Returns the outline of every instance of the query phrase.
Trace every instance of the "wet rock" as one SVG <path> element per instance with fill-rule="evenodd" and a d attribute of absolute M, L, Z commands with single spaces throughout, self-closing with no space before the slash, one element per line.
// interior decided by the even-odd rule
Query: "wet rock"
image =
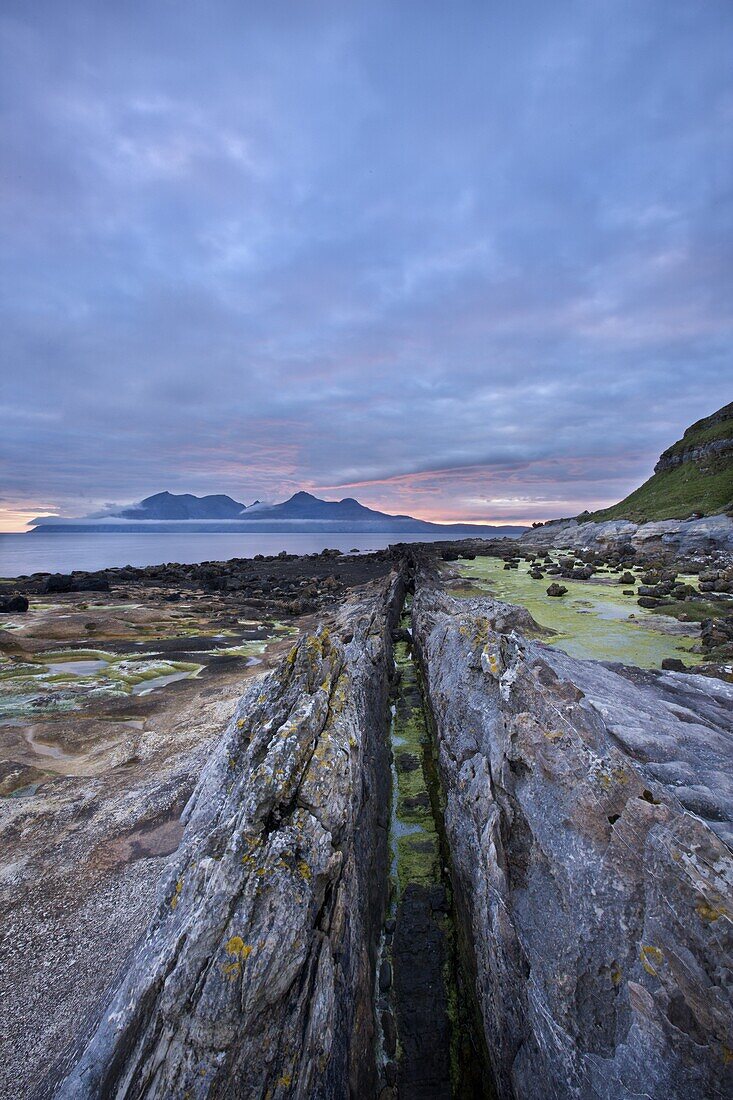
<path fill-rule="evenodd" d="M 547 588 L 547 595 L 551 597 L 563 597 L 568 591 L 567 587 L 554 582 Z"/>
<path fill-rule="evenodd" d="M 60 574 L 55 574 L 47 576 L 41 587 L 41 591 L 46 594 L 58 594 L 72 592 L 82 592 L 86 591 L 105 592 L 110 591 L 110 583 L 106 574 L 96 573 L 75 573 L 70 575 Z"/>
<path fill-rule="evenodd" d="M 24 595 L 18 593 L 10 595 L 0 596 L 0 612 L 13 613 L 23 613 L 28 611 L 29 605 L 28 598 Z"/>
<path fill-rule="evenodd" d="M 395 984 L 398 1028 L 401 1052 L 398 1070 L 399 1096 L 411 1100 L 444 1100 L 450 1096 L 449 1024 L 447 999 L 442 976 L 446 961 L 445 940 L 431 904 L 431 889 L 410 882 L 400 901 L 393 951 L 395 962 Z"/>
<path fill-rule="evenodd" d="M 379 976 L 379 986 L 380 992 L 384 993 L 388 992 L 392 985 L 392 968 L 391 963 L 387 960 L 383 960 L 380 965 Z"/>
<path fill-rule="evenodd" d="M 472 979 L 501 1100 L 676 1098 L 700 1100 L 731 1093 L 731 1067 L 724 1058 L 733 1012 L 723 961 L 733 950 L 730 896 L 733 830 L 733 685 L 688 673 L 684 676 L 581 661 L 522 637 L 507 606 L 484 599 L 452 600 L 427 580 L 417 583 L 412 628 L 437 731 L 438 763 L 446 798 L 445 820 L 463 936 L 471 945 Z"/>
<path fill-rule="evenodd" d="M 708 650 L 714 649 L 733 640 L 733 615 L 716 618 L 709 618 L 702 621 L 701 628 L 701 640 L 703 649 Z"/>
<path fill-rule="evenodd" d="M 688 667 L 680 659 L 674 658 L 664 658 L 661 663 L 662 670 L 667 671 L 684 672 L 688 671 Z"/>
<path fill-rule="evenodd" d="M 391 1012 L 386 1011 L 381 1013 L 381 1022 L 384 1040 L 384 1049 L 387 1057 L 391 1059 L 395 1056 L 397 1045 L 397 1034 L 395 1021 Z"/>

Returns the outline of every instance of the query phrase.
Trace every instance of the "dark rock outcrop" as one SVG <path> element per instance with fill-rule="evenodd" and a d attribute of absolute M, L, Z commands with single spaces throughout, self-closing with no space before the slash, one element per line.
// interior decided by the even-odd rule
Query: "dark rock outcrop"
<path fill-rule="evenodd" d="M 522 637 L 526 613 L 489 600 L 455 600 L 445 595 L 427 579 L 417 583 L 412 630 L 436 727 L 439 767 L 446 798 L 445 823 L 453 861 L 453 882 L 465 940 L 470 943 L 476 996 L 501 1100 L 575 1100 L 636 1098 L 706 1100 L 731 1094 L 730 1036 L 733 1019 L 727 973 L 733 947 L 730 898 L 733 801 L 733 686 L 687 673 L 655 673 L 579 660 Z"/>
<path fill-rule="evenodd" d="M 28 611 L 29 605 L 28 599 L 24 594 L 15 593 L 10 595 L 0 595 L 0 611 L 10 613 L 23 613 Z"/>
<path fill-rule="evenodd" d="M 105 572 L 92 573 L 78 572 L 70 574 L 53 574 L 46 576 L 40 587 L 41 594 L 55 594 L 90 591 L 99 592 L 105 592 L 110 590 L 109 578 Z"/>
<path fill-rule="evenodd" d="M 655 473 L 673 469 L 685 463 L 696 463 L 701 464 L 718 459 L 725 455 L 733 455 L 733 437 L 721 435 L 717 438 L 703 438 L 717 427 L 733 421 L 733 403 L 729 403 L 714 413 L 690 426 L 685 432 L 681 440 L 674 444 L 662 453 L 654 468 Z M 733 492 L 733 483 L 730 490 Z"/>

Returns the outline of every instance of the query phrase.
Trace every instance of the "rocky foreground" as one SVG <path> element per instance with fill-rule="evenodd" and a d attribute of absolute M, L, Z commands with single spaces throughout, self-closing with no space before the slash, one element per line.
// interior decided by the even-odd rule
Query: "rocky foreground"
<path fill-rule="evenodd" d="M 731 919 L 733 785 L 730 771 L 733 728 L 733 686 L 674 673 L 637 674 L 574 660 L 522 636 L 526 613 L 487 600 L 455 601 L 428 579 L 418 579 L 413 618 L 416 643 L 437 738 L 440 773 L 447 801 L 445 819 L 462 930 L 470 945 L 475 994 L 499 1097 L 722 1097 L 729 1086 Z"/>
<path fill-rule="evenodd" d="M 92 957 L 99 976 L 90 1012 L 64 1016 L 68 1034 L 62 1053 L 40 1050 L 52 1066 L 45 1075 L 17 1072 L 9 1096 L 76 1098 L 416 1098 L 460 1097 L 694 1100 L 729 1096 L 733 1087 L 733 1007 L 731 1000 L 733 845 L 733 685 L 711 665 L 705 676 L 575 659 L 555 647 L 526 610 L 467 589 L 446 563 L 481 552 L 499 554 L 511 570 L 517 554 L 538 551 L 476 542 L 438 547 L 398 547 L 374 561 L 327 566 L 340 588 L 299 576 L 297 562 L 209 570 L 235 605 L 281 613 L 311 583 L 319 614 L 292 619 L 297 632 L 250 681 L 226 722 L 181 749 L 185 784 L 150 760 L 147 777 L 129 758 L 107 798 L 121 812 L 161 779 L 170 799 L 198 779 L 185 810 L 163 820 L 174 841 L 138 853 L 145 889 L 134 899 L 135 876 L 115 881 L 114 905 L 95 904 L 95 923 L 77 938 L 64 922 L 63 892 L 53 893 L 43 929 L 49 946 L 60 921 L 82 968 Z M 717 547 L 704 559 L 678 562 L 680 574 L 715 577 L 694 587 L 665 577 L 669 559 L 649 561 L 661 603 L 697 607 L 703 583 L 726 606 L 729 562 Z M 67 776 L 60 792 L 52 779 L 32 798 L 66 798 L 57 810 L 63 859 L 89 860 L 83 844 L 90 805 Z M 565 558 L 541 555 L 532 567 L 547 579 L 595 569 L 625 573 L 636 552 L 618 544 Z M 27 865 L 40 821 L 20 815 Z M 121 924 L 126 947 L 105 970 L 105 944 L 113 943 Z M 174 584 L 185 603 L 199 579 L 180 571 Z M 63 990 L 47 1003 L 48 1018 L 58 1020 Z M 157 604 L 165 604 L 165 576 L 154 580 Z M 125 889 L 136 919 L 124 917 Z M 91 837 L 100 852 L 102 821 Z"/>

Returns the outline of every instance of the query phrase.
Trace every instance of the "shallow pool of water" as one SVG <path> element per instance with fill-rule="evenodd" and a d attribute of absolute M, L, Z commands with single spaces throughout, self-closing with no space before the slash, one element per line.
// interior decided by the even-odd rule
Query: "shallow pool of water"
<path fill-rule="evenodd" d="M 132 686 L 132 695 L 146 695 L 157 689 L 181 680 L 195 677 L 200 670 L 200 666 L 167 674 L 148 679 Z"/>
<path fill-rule="evenodd" d="M 525 607 L 539 624 L 557 633 L 546 641 L 575 657 L 618 662 L 649 668 L 659 668 L 664 658 L 678 657 L 688 664 L 700 663 L 701 655 L 690 652 L 698 641 L 697 629 L 691 624 L 681 624 L 639 607 L 634 596 L 623 595 L 631 586 L 618 584 L 615 578 L 608 580 L 572 581 L 546 574 L 541 581 L 529 577 L 529 563 L 522 562 L 517 569 L 505 570 L 502 559 L 484 557 L 458 565 L 461 575 L 498 599 Z M 568 588 L 567 596 L 549 597 L 546 590 L 554 580 Z"/>
<path fill-rule="evenodd" d="M 46 664 L 46 668 L 51 672 L 79 676 L 91 675 L 110 664 L 107 660 L 98 659 L 100 660 L 82 660 L 76 661 L 72 660 L 64 661 L 50 662 Z"/>

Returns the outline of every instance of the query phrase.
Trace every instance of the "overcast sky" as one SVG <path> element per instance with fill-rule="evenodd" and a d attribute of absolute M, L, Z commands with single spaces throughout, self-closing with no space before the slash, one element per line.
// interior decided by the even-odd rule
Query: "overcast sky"
<path fill-rule="evenodd" d="M 657 455 L 687 424 L 732 399 L 733 5 L 729 0 L 457 0 L 286 2 L 5 0 L 0 11 L 2 293 L 0 297 L 0 529 L 47 510 L 77 515 L 110 501 L 133 501 L 155 491 L 228 492 L 239 500 L 280 499 L 299 488 L 429 518 L 522 521 L 570 514 L 616 500 L 650 474 Z"/>

